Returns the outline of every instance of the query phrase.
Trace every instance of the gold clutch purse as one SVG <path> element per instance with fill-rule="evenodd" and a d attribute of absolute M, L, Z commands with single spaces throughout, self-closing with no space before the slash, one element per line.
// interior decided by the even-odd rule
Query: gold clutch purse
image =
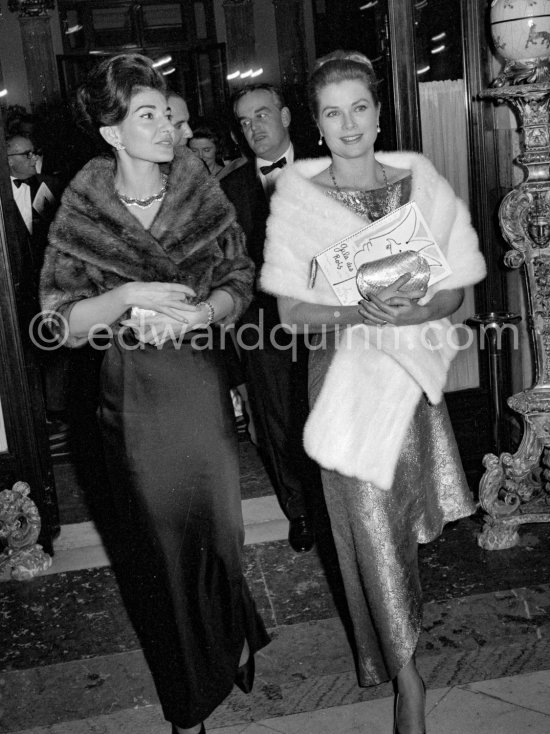
<path fill-rule="evenodd" d="M 426 259 L 417 252 L 408 250 L 398 254 L 388 256 L 374 261 L 366 262 L 359 266 L 356 276 L 357 287 L 363 298 L 378 294 L 382 289 L 390 285 L 407 272 L 411 274 L 410 280 L 400 287 L 400 291 L 404 293 L 419 290 L 425 291 L 430 277 L 430 266 Z"/>

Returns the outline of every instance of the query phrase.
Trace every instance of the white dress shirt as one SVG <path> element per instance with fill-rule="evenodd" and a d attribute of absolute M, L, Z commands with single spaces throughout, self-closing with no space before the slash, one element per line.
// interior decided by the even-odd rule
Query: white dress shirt
<path fill-rule="evenodd" d="M 30 186 L 23 182 L 18 188 L 14 183 L 14 177 L 11 177 L 12 189 L 14 198 L 28 231 L 32 234 L 32 203 Z"/>
<path fill-rule="evenodd" d="M 267 166 L 272 165 L 273 161 L 268 160 L 257 157 L 256 160 L 256 172 L 260 179 L 267 196 L 270 196 L 274 191 L 276 178 L 279 176 L 283 169 L 278 167 L 266 175 L 262 174 L 260 170 L 260 166 Z M 286 152 L 279 158 L 285 157 L 287 165 L 294 162 L 294 150 L 291 142 Z"/>

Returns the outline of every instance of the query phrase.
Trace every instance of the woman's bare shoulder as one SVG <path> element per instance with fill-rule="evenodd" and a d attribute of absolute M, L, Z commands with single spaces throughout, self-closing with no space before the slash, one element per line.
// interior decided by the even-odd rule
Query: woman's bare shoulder
<path fill-rule="evenodd" d="M 332 188 L 332 183 L 329 172 L 329 167 L 328 167 L 310 179 L 311 182 L 316 185 L 323 189 Z"/>
<path fill-rule="evenodd" d="M 411 176 L 412 174 L 411 170 L 407 169 L 396 168 L 392 166 L 384 166 L 386 172 L 387 180 L 389 184 L 397 183 L 398 181 L 402 180 Z"/>

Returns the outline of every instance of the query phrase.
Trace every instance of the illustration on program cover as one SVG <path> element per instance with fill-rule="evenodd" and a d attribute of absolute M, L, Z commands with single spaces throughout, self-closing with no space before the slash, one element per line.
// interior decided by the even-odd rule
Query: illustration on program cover
<path fill-rule="evenodd" d="M 451 269 L 433 236 L 423 216 L 415 202 L 411 201 L 378 220 L 371 223 L 319 253 L 312 261 L 310 287 L 314 287 L 319 267 L 327 279 L 342 305 L 354 305 L 363 297 L 358 289 L 356 279 L 357 271 L 363 263 L 378 261 L 402 253 L 414 251 L 428 262 L 430 272 L 428 285 L 433 285 L 451 274 Z M 397 273 L 391 282 L 397 279 L 402 273 Z"/>

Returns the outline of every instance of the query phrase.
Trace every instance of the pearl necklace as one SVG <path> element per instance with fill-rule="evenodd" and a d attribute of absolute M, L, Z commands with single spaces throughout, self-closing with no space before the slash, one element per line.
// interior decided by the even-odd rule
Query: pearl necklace
<path fill-rule="evenodd" d="M 123 204 L 127 206 L 135 206 L 141 209 L 146 209 L 153 205 L 157 201 L 161 201 L 164 199 L 167 189 L 167 175 L 162 173 L 162 178 L 163 184 L 161 190 L 156 194 L 143 199 L 128 197 L 116 190 L 117 195 Z"/>

